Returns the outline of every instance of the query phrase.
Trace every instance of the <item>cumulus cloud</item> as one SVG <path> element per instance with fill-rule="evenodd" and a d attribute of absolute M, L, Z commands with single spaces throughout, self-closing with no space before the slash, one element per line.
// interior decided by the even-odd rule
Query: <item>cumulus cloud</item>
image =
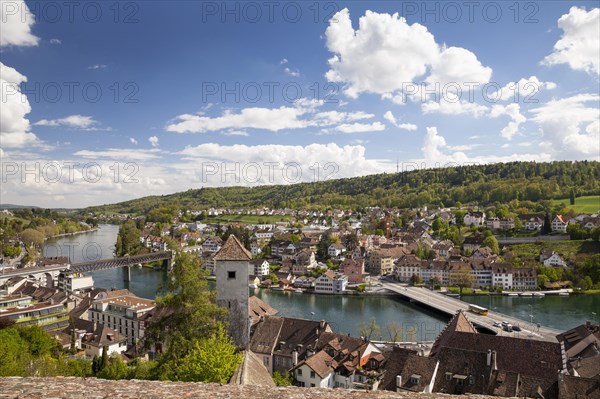
<path fill-rule="evenodd" d="M 71 115 L 63 118 L 57 119 L 47 120 L 49 119 L 43 119 L 33 124 L 39 126 L 45 126 L 56 127 L 61 126 L 73 128 L 87 129 L 99 123 L 90 116 L 78 115 Z"/>
<path fill-rule="evenodd" d="M 536 108 L 529 110 L 534 116 L 529 119 L 539 124 L 544 138 L 549 142 L 554 152 L 568 158 L 590 158 L 598 160 L 600 155 L 599 115 L 598 110 L 600 106 L 600 95 L 587 93 L 560 99 L 554 99 Z"/>
<path fill-rule="evenodd" d="M 558 86 L 553 82 L 544 82 L 539 80 L 536 76 L 533 75 L 528 78 L 523 78 L 516 82 L 510 82 L 496 92 L 489 95 L 489 98 L 501 100 L 511 100 L 515 102 L 525 101 L 526 102 L 534 102 L 537 100 L 536 95 L 542 90 L 553 90 Z"/>
<path fill-rule="evenodd" d="M 149 160 L 160 158 L 159 151 L 161 150 L 155 149 L 144 150 L 138 149 L 133 150 L 129 149 L 108 148 L 104 150 L 81 150 L 74 153 L 75 156 L 81 157 L 87 159 L 114 159 L 123 162 L 127 162 Z"/>
<path fill-rule="evenodd" d="M 285 69 L 284 67 L 284 72 L 288 75 L 294 77 L 299 77 L 300 75 L 300 74 L 299 70 L 295 69 L 291 69 L 287 67 Z"/>
<path fill-rule="evenodd" d="M 518 132 L 519 128 L 522 123 L 526 122 L 526 117 L 520 113 L 520 105 L 516 103 L 512 103 L 505 106 L 497 104 L 493 106 L 490 112 L 490 117 L 495 118 L 504 115 L 510 116 L 511 120 L 506 127 L 501 130 L 501 136 L 507 140 L 511 140 Z"/>
<path fill-rule="evenodd" d="M 234 129 L 223 132 L 222 133 L 223 135 L 228 136 L 249 136 L 249 135 L 246 131 L 242 130 L 232 130 Z"/>
<path fill-rule="evenodd" d="M 546 65 L 567 64 L 571 69 L 576 70 L 584 71 L 590 74 L 600 75 L 600 10 L 598 7 L 586 12 L 585 8 L 571 7 L 568 14 L 562 15 L 558 21 L 558 26 L 563 30 L 563 34 L 559 40 L 555 43 L 553 52 L 543 59 L 542 64 Z"/>
<path fill-rule="evenodd" d="M 50 44 L 56 44 L 54 45 L 61 44 L 62 44 L 62 41 L 60 39 L 56 38 L 52 38 L 51 40 L 50 38 Z"/>
<path fill-rule="evenodd" d="M 385 130 L 385 125 L 380 122 L 375 122 L 370 124 L 358 123 L 346 124 L 342 124 L 335 127 L 335 130 L 342 133 L 351 133 L 372 132 L 376 132 Z"/>
<path fill-rule="evenodd" d="M 152 146 L 153 147 L 158 147 L 159 145 L 159 140 L 157 136 L 150 136 L 148 140 Z"/>
<path fill-rule="evenodd" d="M 381 161 L 366 159 L 365 146 L 339 146 L 335 143 L 323 144 L 312 144 L 304 146 L 278 145 L 257 145 L 253 146 L 241 145 L 226 146 L 215 143 L 207 143 L 196 146 L 189 146 L 179 153 L 189 162 L 197 166 L 195 170 L 199 173 L 213 171 L 202 176 L 204 182 L 208 185 L 229 185 L 282 184 L 313 181 L 317 179 L 351 177 L 381 172 L 391 169 L 391 165 Z M 319 170 L 315 170 L 315 165 L 319 165 Z M 224 176 L 222 172 L 226 170 L 228 174 Z"/>
<path fill-rule="evenodd" d="M 399 123 L 396 119 L 392 112 L 388 110 L 384 115 L 384 118 L 394 126 L 401 129 L 410 131 L 414 131 L 417 130 L 417 125 L 409 123 Z"/>
<path fill-rule="evenodd" d="M 24 0 L 15 0 L 13 1 L 2 1 L 0 8 L 0 18 L 2 30 L 0 37 L 0 47 L 11 46 L 37 46 L 40 39 L 31 33 L 31 29 L 35 22 L 35 17 L 30 11 Z"/>
<path fill-rule="evenodd" d="M 350 97 L 355 98 L 362 92 L 381 94 L 383 98 L 391 98 L 399 102 L 403 91 L 430 72 L 425 81 L 427 86 L 442 86 L 452 83 L 462 87 L 466 83 L 488 83 L 492 73 L 491 68 L 483 66 L 472 52 L 464 48 L 440 46 L 426 27 L 417 23 L 410 25 L 396 13 L 392 15 L 368 11 L 359 20 L 359 26 L 357 30 L 353 28 L 348 9 L 337 12 L 326 30 L 327 47 L 334 55 L 329 61 L 330 70 L 325 74 L 329 81 L 345 83 L 344 93 Z"/>
<path fill-rule="evenodd" d="M 138 143 L 138 142 L 135 138 L 131 137 L 129 139 L 132 144 L 137 145 Z"/>
<path fill-rule="evenodd" d="M 15 148 L 24 147 L 41 143 L 36 135 L 32 133 L 30 123 L 26 116 L 31 110 L 30 104 L 26 95 L 22 94 L 20 88 L 20 84 L 27 81 L 27 77 L 23 75 L 11 67 L 7 66 L 0 62 L 0 93 L 2 97 L 2 116 L 0 119 L 0 142 L 3 148 Z"/>
<path fill-rule="evenodd" d="M 439 102 L 433 101 L 428 101 L 420 105 L 424 114 L 435 113 L 439 113 L 451 115 L 458 115 L 467 114 L 476 117 L 480 117 L 484 115 L 488 112 L 488 107 L 474 102 L 471 102 L 457 98 L 455 102 L 449 98 L 442 97 Z"/>

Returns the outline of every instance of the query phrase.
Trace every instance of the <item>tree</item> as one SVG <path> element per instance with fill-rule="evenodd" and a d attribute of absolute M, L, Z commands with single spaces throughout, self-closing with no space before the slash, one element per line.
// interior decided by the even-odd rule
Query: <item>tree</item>
<path fill-rule="evenodd" d="M 321 238 L 318 244 L 317 255 L 322 259 L 327 259 L 329 258 L 328 251 L 329 247 L 332 243 L 331 236 L 327 234 L 326 234 L 321 237 Z"/>
<path fill-rule="evenodd" d="M 422 283 L 422 278 L 417 274 L 413 274 L 410 279 L 410 284 L 414 286 L 415 286 Z"/>
<path fill-rule="evenodd" d="M 402 328 L 397 322 L 393 321 L 387 324 L 386 325 L 386 330 L 388 334 L 390 341 L 394 343 L 399 341 L 402 337 L 402 333 L 403 329 Z"/>
<path fill-rule="evenodd" d="M 572 187 L 570 190 L 570 205 L 575 205 L 575 189 Z"/>
<path fill-rule="evenodd" d="M 157 298 L 156 314 L 163 315 L 151 321 L 148 327 L 145 342 L 146 346 L 156 343 L 166 342 L 166 348 L 159 359 L 159 374 L 164 375 L 168 374 L 170 367 L 195 349 L 195 342 L 209 335 L 221 327 L 221 319 L 226 315 L 226 309 L 216 306 L 216 292 L 208 290 L 207 273 L 201 267 L 199 258 L 188 253 L 180 252 L 176 256 L 167 286 L 167 293 Z"/>
<path fill-rule="evenodd" d="M 99 366 L 99 372 L 100 372 L 108 366 L 108 347 L 104 346 L 103 346 L 102 350 L 102 354 Z"/>
<path fill-rule="evenodd" d="M 541 230 L 541 234 L 546 235 L 546 234 L 550 234 L 552 231 L 551 222 L 551 218 L 549 213 L 547 211 L 544 218 L 544 223 Z"/>
<path fill-rule="evenodd" d="M 289 386 L 293 385 L 293 378 L 287 370 L 283 374 L 276 371 L 273 374 L 273 380 L 277 386 Z"/>
<path fill-rule="evenodd" d="M 342 242 L 343 240 L 343 245 L 346 247 L 347 251 L 351 252 L 356 248 L 358 247 L 359 243 L 359 239 L 356 233 L 352 233 L 344 235 Z"/>
<path fill-rule="evenodd" d="M 21 234 L 21 240 L 28 246 L 39 246 L 43 244 L 45 238 L 43 233 L 40 231 L 35 229 L 27 228 Z"/>
<path fill-rule="evenodd" d="M 453 285 L 457 286 L 459 289 L 459 295 L 462 295 L 463 289 L 466 288 L 472 288 L 474 281 L 473 275 L 469 271 L 465 270 L 464 271 L 460 271 L 452 275 L 451 277 Z"/>
<path fill-rule="evenodd" d="M 208 337 L 197 340 L 195 340 L 191 351 L 184 357 L 176 361 L 172 370 L 170 370 L 172 378 L 183 381 L 190 381 L 209 382 L 225 384 L 228 383 L 235 370 L 243 359 L 243 355 L 237 352 L 236 348 L 231 339 L 222 325 L 219 325 Z"/>
<path fill-rule="evenodd" d="M 548 283 L 550 280 L 546 275 L 542 274 L 538 274 L 537 278 L 537 282 L 538 286 L 544 288 L 546 283 Z"/>
<path fill-rule="evenodd" d="M 361 335 L 366 341 L 370 341 L 372 336 L 378 336 L 380 333 L 380 328 L 378 324 L 377 325 L 376 320 L 373 316 L 370 321 L 369 323 L 364 323 L 364 322 L 359 325 L 359 331 Z"/>
<path fill-rule="evenodd" d="M 582 289 L 587 290 L 591 289 L 593 285 L 593 284 L 592 280 L 590 276 L 586 276 L 582 279 L 581 284 Z"/>
<path fill-rule="evenodd" d="M 482 246 L 490 248 L 494 254 L 499 254 L 499 244 L 496 238 L 492 235 L 485 238 L 482 243 Z"/>

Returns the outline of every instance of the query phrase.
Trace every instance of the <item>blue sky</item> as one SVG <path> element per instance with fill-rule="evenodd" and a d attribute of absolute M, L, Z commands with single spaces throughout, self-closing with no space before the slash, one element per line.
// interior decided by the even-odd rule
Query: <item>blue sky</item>
<path fill-rule="evenodd" d="M 599 160 L 599 103 L 600 16 L 597 1 L 503 2 L 202 2 L 185 1 L 77 2 L 73 3 L 1 0 L 2 122 L 1 126 L 2 202 L 54 207 L 92 205 L 207 186 L 280 184 L 438 166 L 518 160 Z"/>

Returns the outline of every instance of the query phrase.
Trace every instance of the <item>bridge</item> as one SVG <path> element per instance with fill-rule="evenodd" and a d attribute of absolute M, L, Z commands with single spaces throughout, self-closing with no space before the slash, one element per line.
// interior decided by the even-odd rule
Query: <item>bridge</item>
<path fill-rule="evenodd" d="M 497 334 L 513 336 L 519 338 L 531 339 L 556 342 L 555 336 L 563 331 L 555 329 L 541 326 L 496 312 L 489 311 L 487 315 L 480 315 L 469 311 L 469 304 L 463 301 L 430 290 L 426 288 L 406 286 L 398 283 L 388 282 L 381 281 L 382 287 L 409 299 L 410 301 L 446 314 L 451 317 L 459 310 L 465 311 L 469 319 L 476 326 L 492 331 Z M 522 331 L 504 332 L 502 328 L 494 327 L 494 323 L 500 323 L 504 321 L 521 327 Z"/>
<path fill-rule="evenodd" d="M 168 270 L 170 270 L 173 257 L 173 251 L 160 251 L 151 253 L 104 259 L 86 262 L 70 264 L 58 264 L 45 266 L 24 268 L 7 271 L 3 271 L 0 275 L 0 285 L 2 285 L 11 278 L 16 277 L 30 277 L 38 280 L 45 286 L 53 286 L 53 282 L 57 282 L 58 274 L 62 271 L 69 270 L 76 273 L 94 272 L 104 270 L 126 267 L 125 281 L 131 281 L 130 267 L 139 264 L 144 264 L 159 261 L 166 261 Z"/>

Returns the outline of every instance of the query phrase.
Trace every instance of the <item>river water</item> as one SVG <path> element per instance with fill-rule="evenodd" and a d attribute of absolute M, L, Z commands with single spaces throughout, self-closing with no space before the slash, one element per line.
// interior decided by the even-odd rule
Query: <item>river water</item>
<path fill-rule="evenodd" d="M 319 320 L 327 320 L 337 332 L 361 336 L 361 325 L 369 323 L 373 317 L 380 328 L 380 332 L 375 334 L 372 339 L 389 339 L 388 325 L 393 323 L 402 328 L 402 340 L 434 340 L 446 323 L 447 319 L 392 296 L 342 296 L 289 293 L 260 289 L 256 289 L 255 295 L 277 309 L 282 316 L 295 317 Z M 540 298 L 523 297 L 477 296 L 465 296 L 462 300 L 488 307 L 492 310 L 516 317 L 528 322 L 532 319 L 529 315 L 533 315 L 533 322 L 563 330 L 569 329 L 593 318 L 592 312 L 600 313 L 600 295 L 581 295 L 566 297 L 548 296 Z M 43 252 L 45 256 L 70 256 L 73 263 L 88 261 L 112 257 L 119 226 L 109 225 L 101 225 L 97 231 L 48 240 L 45 244 Z M 92 273 L 96 287 L 109 288 L 128 288 L 137 295 L 146 298 L 153 299 L 167 280 L 166 272 L 145 268 L 132 267 L 131 272 L 132 281 L 128 284 L 123 280 L 123 269 L 114 269 Z"/>

